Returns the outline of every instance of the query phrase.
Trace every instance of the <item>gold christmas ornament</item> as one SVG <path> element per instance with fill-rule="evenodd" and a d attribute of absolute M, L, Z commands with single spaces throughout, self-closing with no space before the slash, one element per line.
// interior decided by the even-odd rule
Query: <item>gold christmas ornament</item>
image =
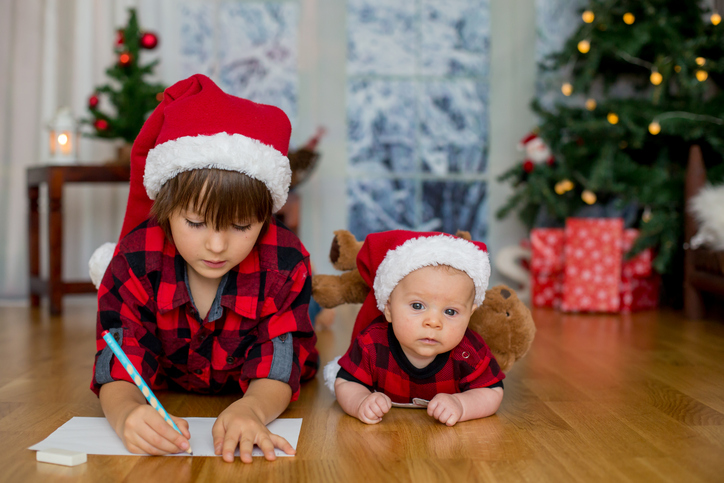
<path fill-rule="evenodd" d="M 700 66 L 704 66 L 706 62 L 706 59 L 703 57 L 697 57 L 695 60 L 698 65 Z"/>
<path fill-rule="evenodd" d="M 718 13 L 715 13 L 711 15 L 710 20 L 712 24 L 716 26 L 717 25 L 721 22 L 722 18 Z"/>
<path fill-rule="evenodd" d="M 561 88 L 562 93 L 566 96 L 570 96 L 571 95 L 573 91 L 573 86 L 569 83 L 567 82 L 563 84 Z"/>
<path fill-rule="evenodd" d="M 660 124 L 656 121 L 651 122 L 648 127 L 649 132 L 653 135 L 655 135 L 659 134 L 661 130 Z"/>
<path fill-rule="evenodd" d="M 706 71 L 702 70 L 697 70 L 695 74 L 698 81 L 703 82 L 708 79 L 708 74 Z"/>
<path fill-rule="evenodd" d="M 650 207 L 646 207 L 642 215 L 642 220 L 644 223 L 648 223 L 651 219 L 652 215 Z"/>
<path fill-rule="evenodd" d="M 596 101 L 594 99 L 590 98 L 586 100 L 585 106 L 587 110 L 592 111 L 596 109 L 597 105 Z"/>
<path fill-rule="evenodd" d="M 588 40 L 581 40 L 578 44 L 578 49 L 581 53 L 585 54 L 589 52 L 590 50 L 590 41 Z"/>
<path fill-rule="evenodd" d="M 619 116 L 616 114 L 612 112 L 607 115 L 607 119 L 610 124 L 614 125 L 618 123 L 619 121 Z"/>
<path fill-rule="evenodd" d="M 650 76 L 650 81 L 652 84 L 657 86 L 660 85 L 663 80 L 663 76 L 657 71 L 653 71 Z"/>
<path fill-rule="evenodd" d="M 589 10 L 583 12 L 582 17 L 582 18 L 585 23 L 589 23 L 589 24 L 593 22 L 595 18 L 595 16 L 593 12 Z"/>
<path fill-rule="evenodd" d="M 582 200 L 586 203 L 590 205 L 594 204 L 596 201 L 596 196 L 592 191 L 588 190 L 584 190 L 581 196 Z"/>
<path fill-rule="evenodd" d="M 635 17 L 632 13 L 628 12 L 629 13 L 624 14 L 623 19 L 624 22 L 628 25 L 632 25 L 635 21 Z"/>

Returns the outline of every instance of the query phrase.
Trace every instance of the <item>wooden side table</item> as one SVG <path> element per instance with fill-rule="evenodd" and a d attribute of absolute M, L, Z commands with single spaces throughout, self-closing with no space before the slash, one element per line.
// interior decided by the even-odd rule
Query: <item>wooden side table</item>
<path fill-rule="evenodd" d="M 57 315 L 62 314 L 62 297 L 66 294 L 91 293 L 97 291 L 90 281 L 62 281 L 63 225 L 62 202 L 63 188 L 66 183 L 130 183 L 130 167 L 114 165 L 47 165 L 27 168 L 27 187 L 29 206 L 28 228 L 29 232 L 29 289 L 32 306 L 39 306 L 41 296 L 50 296 L 50 314 Z M 49 222 L 48 241 L 49 276 L 47 280 L 43 280 L 40 275 L 40 239 L 38 202 L 40 185 L 44 183 L 48 185 Z"/>

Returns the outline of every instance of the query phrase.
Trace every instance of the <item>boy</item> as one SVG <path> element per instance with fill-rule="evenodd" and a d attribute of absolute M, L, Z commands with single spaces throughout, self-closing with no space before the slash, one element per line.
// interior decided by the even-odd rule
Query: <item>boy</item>
<path fill-rule="evenodd" d="M 340 360 L 334 387 L 338 402 L 347 413 L 368 424 L 379 423 L 394 403 L 403 405 L 413 403 L 413 399 L 428 400 L 427 413 L 445 425 L 452 426 L 458 422 L 494 415 L 503 398 L 503 374 L 483 339 L 467 327 L 471 315 L 483 301 L 491 272 L 485 245 L 440 233 L 419 233 L 403 231 L 391 231 L 368 235 L 358 255 L 357 262 L 360 273 L 373 289 L 360 312 L 354 329 L 361 330 L 346 353 Z"/>
<path fill-rule="evenodd" d="M 243 396 L 219 414 L 212 431 L 215 451 L 230 463 L 238 446 L 242 462 L 250 463 L 253 444 L 259 445 L 268 461 L 275 459 L 274 447 L 293 455 L 292 445 L 266 428 L 299 394 L 300 381 L 312 378 L 317 370 L 316 338 L 307 313 L 311 286 L 308 254 L 297 237 L 271 217 L 285 203 L 291 177 L 287 154 L 291 125 L 282 110 L 224 94 L 209 78 L 198 74 L 166 89 L 163 100 L 144 125 L 133 147 L 131 184 L 128 205 L 121 236 L 98 292 L 97 351 L 91 388 L 99 397 L 104 413 L 128 450 L 134 453 L 165 454 L 187 450 L 190 436 L 186 421 L 172 416 L 184 435 L 180 436 L 147 403 L 99 335 L 109 329 L 151 389 L 167 389 L 213 394 L 243 391 Z"/>

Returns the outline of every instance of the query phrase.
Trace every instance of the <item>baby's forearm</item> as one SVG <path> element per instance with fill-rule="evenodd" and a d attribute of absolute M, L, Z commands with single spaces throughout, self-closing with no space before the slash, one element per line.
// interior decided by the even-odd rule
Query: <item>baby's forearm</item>
<path fill-rule="evenodd" d="M 335 381 L 335 394 L 338 402 L 344 411 L 348 414 L 359 419 L 359 409 L 360 405 L 365 398 L 371 394 L 371 391 L 364 386 L 355 382 L 337 378 Z"/>
<path fill-rule="evenodd" d="M 499 387 L 494 388 L 475 388 L 461 393 L 453 394 L 460 402 L 463 408 L 463 412 L 459 421 L 464 421 L 482 418 L 492 415 L 497 411 L 502 401 L 503 395 L 503 389 Z"/>

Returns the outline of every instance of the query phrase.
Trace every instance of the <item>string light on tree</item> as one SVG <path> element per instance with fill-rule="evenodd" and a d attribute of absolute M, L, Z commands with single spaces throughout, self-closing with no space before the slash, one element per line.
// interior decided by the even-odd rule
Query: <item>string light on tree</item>
<path fill-rule="evenodd" d="M 595 203 L 597 199 L 596 195 L 591 191 L 589 190 L 584 190 L 582 193 L 581 197 L 583 201 L 587 204 L 591 205 Z"/>
<path fill-rule="evenodd" d="M 124 67 L 130 65 L 132 59 L 131 54 L 127 52 L 124 52 L 120 54 L 119 59 L 119 64 Z"/>
<path fill-rule="evenodd" d="M 573 85 L 567 82 L 562 85 L 561 89 L 562 93 L 566 96 L 570 96 L 571 95 L 573 91 Z"/>
<path fill-rule="evenodd" d="M 649 132 L 653 135 L 658 135 L 661 131 L 661 127 L 658 121 L 655 120 L 649 124 L 648 128 Z"/>
<path fill-rule="evenodd" d="M 584 22 L 589 24 L 593 22 L 595 18 L 595 16 L 593 12 L 589 10 L 582 12 L 582 18 Z"/>
<path fill-rule="evenodd" d="M 588 40 L 581 40 L 578 44 L 578 49 L 581 53 L 585 54 L 589 52 L 590 50 L 590 41 Z"/>
<path fill-rule="evenodd" d="M 650 77 L 650 81 L 653 85 L 657 86 L 660 85 L 663 80 L 663 78 L 662 74 L 655 70 L 651 73 Z"/>
<path fill-rule="evenodd" d="M 716 13 L 715 13 L 711 15 L 710 20 L 712 24 L 716 26 L 717 25 L 721 22 L 722 18 L 720 14 Z"/>
<path fill-rule="evenodd" d="M 635 17 L 632 13 L 628 12 L 623 16 L 623 21 L 628 25 L 632 25 L 635 21 Z"/>
<path fill-rule="evenodd" d="M 562 195 L 569 191 L 573 189 L 574 185 L 570 180 L 566 179 L 560 181 L 556 184 L 554 188 L 555 192 L 559 195 Z"/>
<path fill-rule="evenodd" d="M 585 106 L 587 110 L 592 111 L 596 109 L 597 105 L 596 101 L 592 98 L 586 99 Z"/>
<path fill-rule="evenodd" d="M 675 72 L 680 73 L 682 69 L 680 65 L 675 65 L 674 68 Z"/>
<path fill-rule="evenodd" d="M 706 59 L 703 57 L 697 57 L 695 60 L 696 63 L 700 66 L 704 66 L 706 62 Z"/>
<path fill-rule="evenodd" d="M 708 73 L 706 71 L 699 69 L 701 70 L 697 70 L 695 74 L 698 81 L 702 82 L 706 81 L 708 77 Z"/>
<path fill-rule="evenodd" d="M 615 113 L 612 112 L 607 115 L 607 119 L 610 124 L 614 125 L 618 123 L 619 121 L 619 116 Z"/>

